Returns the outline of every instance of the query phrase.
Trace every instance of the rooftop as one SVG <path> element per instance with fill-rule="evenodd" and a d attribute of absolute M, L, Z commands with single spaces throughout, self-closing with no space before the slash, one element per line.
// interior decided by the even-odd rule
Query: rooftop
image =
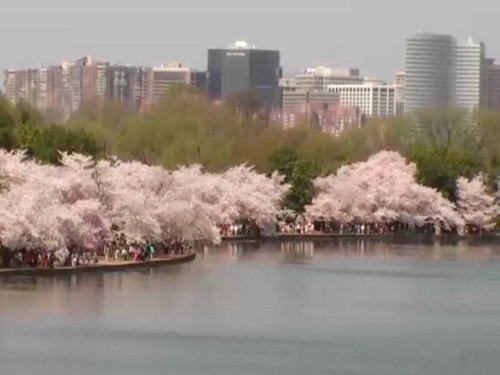
<path fill-rule="evenodd" d="M 236 41 L 232 44 L 228 45 L 228 48 L 231 49 L 240 49 L 245 50 L 252 49 L 256 49 L 256 46 L 254 45 L 250 45 L 245 41 L 239 40 L 241 41 Z"/>

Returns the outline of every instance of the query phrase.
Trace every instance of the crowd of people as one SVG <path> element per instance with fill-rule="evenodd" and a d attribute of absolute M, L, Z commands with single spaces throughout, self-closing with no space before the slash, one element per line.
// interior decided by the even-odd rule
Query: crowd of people
<path fill-rule="evenodd" d="M 258 236 L 260 233 L 260 229 L 255 223 L 251 222 L 242 222 L 244 223 L 224 224 L 219 226 L 220 233 L 221 237 L 237 237 Z"/>
<path fill-rule="evenodd" d="M 23 268 L 49 268 L 70 267 L 74 268 L 84 266 L 96 265 L 100 263 L 107 263 L 128 261 L 139 262 L 149 262 L 159 255 L 158 249 L 162 251 L 163 256 L 181 255 L 191 250 L 192 244 L 186 241 L 177 239 L 161 244 L 154 244 L 148 241 L 127 241 L 123 235 L 115 237 L 112 242 L 104 246 L 103 250 L 99 250 L 70 249 L 68 257 L 63 261 L 58 258 L 55 251 L 46 251 L 42 249 L 32 250 L 24 250 L 11 252 L 8 261 L 10 267 Z"/>
<path fill-rule="evenodd" d="M 176 239 L 159 244 L 155 244 L 148 241 L 128 241 L 123 234 L 115 236 L 114 240 L 99 250 L 70 249 L 68 257 L 63 261 L 57 257 L 56 252 L 41 249 L 10 252 L 9 261 L 9 266 L 14 267 L 47 268 L 70 267 L 74 268 L 102 263 L 125 262 L 149 262 L 158 256 L 166 256 L 181 255 L 192 251 L 193 243 L 180 239 Z M 345 224 L 334 221 L 312 221 L 302 216 L 279 220 L 276 225 L 276 234 L 289 235 L 316 235 L 320 234 L 345 235 L 377 235 L 401 233 L 439 234 L 434 223 L 429 222 L 419 227 L 411 227 L 406 224 L 396 222 L 392 223 L 366 223 L 354 222 Z M 259 227 L 251 221 L 242 223 L 221 225 L 219 228 L 221 237 L 226 238 L 248 236 L 258 237 L 260 233 Z M 480 234 L 479 230 L 472 226 L 467 226 L 465 234 Z"/>
<path fill-rule="evenodd" d="M 367 223 L 359 222 L 341 223 L 337 221 L 313 221 L 308 219 L 304 216 L 298 216 L 278 220 L 276 226 L 276 233 L 279 235 L 316 235 L 320 234 L 345 235 L 377 235 L 401 233 L 434 234 L 438 234 L 454 232 L 443 228 L 442 226 L 437 226 L 431 221 L 427 222 L 420 226 L 412 226 L 399 222 L 393 222 L 389 223 L 383 222 Z M 247 236 L 253 236 L 257 237 L 260 233 L 259 228 L 251 223 L 241 224 L 225 225 L 220 227 L 221 236 L 224 238 Z M 466 234 L 474 234 L 479 233 L 478 229 L 468 226 Z"/>
<path fill-rule="evenodd" d="M 347 223 L 342 223 L 334 221 L 309 221 L 303 217 L 299 217 L 291 220 L 282 221 L 278 223 L 278 233 L 283 234 L 316 234 L 361 235 L 378 235 L 400 233 L 405 233 L 409 232 L 421 234 L 438 234 L 437 231 L 441 232 L 448 232 L 440 227 L 436 227 L 433 222 L 428 222 L 423 225 L 411 227 L 410 225 L 398 222 L 386 223 L 382 222 L 370 223 L 355 222 Z"/>
<path fill-rule="evenodd" d="M 122 235 L 104 247 L 103 254 L 106 262 L 110 262 L 111 260 L 118 261 L 151 261 L 154 257 L 156 253 L 156 246 L 148 241 L 142 242 L 134 241 L 128 242 L 123 235 Z"/>
<path fill-rule="evenodd" d="M 392 233 L 411 230 L 408 226 L 400 223 L 394 223 L 390 224 L 384 223 L 356 223 L 356 222 L 344 224 L 333 221 L 311 221 L 302 216 L 280 220 L 276 223 L 276 233 L 288 235 L 329 234 L 346 234 L 367 235 Z M 220 226 L 220 233 L 223 238 L 233 238 L 245 236 L 259 236 L 260 230 L 256 225 L 251 223 L 224 225 Z M 427 225 L 423 227 L 414 229 L 416 231 L 429 232 L 434 230 L 433 225 Z"/>
<path fill-rule="evenodd" d="M 99 261 L 98 253 L 94 251 L 76 249 L 72 249 L 68 258 L 62 262 L 56 255 L 56 251 L 48 251 L 40 249 L 35 250 L 22 250 L 13 252 L 10 257 L 10 266 L 15 267 L 46 268 L 69 267 L 97 264 Z"/>

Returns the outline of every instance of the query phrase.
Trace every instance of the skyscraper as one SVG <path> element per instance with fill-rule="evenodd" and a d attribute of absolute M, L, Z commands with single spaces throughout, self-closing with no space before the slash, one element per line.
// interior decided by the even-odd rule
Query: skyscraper
<path fill-rule="evenodd" d="M 347 107 L 358 109 L 362 115 L 369 117 L 391 117 L 396 115 L 395 98 L 395 86 L 382 83 L 366 82 L 368 83 L 349 85 L 343 84 L 329 85 L 328 90 L 333 93 L 337 93 L 340 98 L 340 105 Z"/>
<path fill-rule="evenodd" d="M 487 103 L 488 101 L 487 108 L 489 109 L 496 110 L 500 110 L 500 65 L 496 64 L 494 59 L 487 59 Z"/>
<path fill-rule="evenodd" d="M 403 72 L 398 72 L 397 74 L 396 72 L 395 83 L 395 98 L 396 116 L 403 116 L 404 114 L 405 89 L 406 81 L 406 74 Z"/>
<path fill-rule="evenodd" d="M 474 41 L 472 39 L 460 40 L 449 35 L 419 33 L 407 39 L 406 44 L 405 71 L 405 98 L 404 107 L 405 113 L 411 113 L 420 109 L 444 110 L 450 108 L 459 108 L 471 112 L 484 106 L 486 102 L 486 83 L 485 48 L 483 43 Z"/>
<path fill-rule="evenodd" d="M 158 67 L 148 68 L 146 71 L 146 78 L 144 82 L 145 87 L 143 93 L 144 99 L 147 106 L 157 103 L 162 99 L 170 88 L 180 84 L 190 85 L 191 81 L 191 69 L 179 63 L 172 63 L 167 65 L 162 65 Z"/>
<path fill-rule="evenodd" d="M 208 94 L 213 99 L 224 99 L 234 94 L 243 92 L 249 90 L 254 90 L 262 105 L 268 109 L 281 106 L 281 98 L 279 85 L 279 81 L 281 77 L 280 58 L 279 51 L 257 49 L 253 46 L 248 45 L 246 42 L 239 41 L 225 49 L 210 49 L 208 52 Z"/>
<path fill-rule="evenodd" d="M 486 64 L 484 44 L 470 39 L 465 40 L 456 40 L 455 67 L 455 86 L 454 107 L 467 110 L 470 113 L 486 106 Z"/>
<path fill-rule="evenodd" d="M 336 84 L 361 84 L 364 82 L 364 78 L 360 74 L 359 69 L 351 68 L 329 68 L 321 66 L 314 68 L 308 68 L 302 73 L 295 75 L 295 78 L 297 89 L 301 90 L 316 91 L 328 91 L 328 86 Z"/>
<path fill-rule="evenodd" d="M 404 107 L 405 113 L 410 113 L 420 109 L 429 109 L 442 110 L 447 108 L 453 101 L 454 89 L 454 38 L 447 35 L 443 35 L 419 33 L 406 40 L 405 72 L 406 76 L 405 89 L 405 102 Z"/>
<path fill-rule="evenodd" d="M 142 90 L 146 74 L 146 69 L 139 67 L 116 65 L 111 65 L 107 71 L 107 91 L 106 95 L 107 99 L 125 104 L 137 109 L 141 108 L 143 104 L 142 97 Z"/>

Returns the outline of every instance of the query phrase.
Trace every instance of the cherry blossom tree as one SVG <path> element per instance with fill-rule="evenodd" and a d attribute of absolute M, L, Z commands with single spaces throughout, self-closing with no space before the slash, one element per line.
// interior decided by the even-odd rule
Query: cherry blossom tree
<path fill-rule="evenodd" d="M 287 186 L 281 184 L 282 180 L 276 173 L 269 177 L 255 172 L 252 168 L 245 165 L 232 168 L 221 174 L 204 172 L 200 166 L 183 167 L 171 172 L 159 167 L 136 162 L 123 162 L 114 158 L 97 162 L 84 155 L 61 153 L 59 166 L 47 166 L 28 159 L 23 152 L 9 153 L 0 149 L 0 177 L 4 183 L 0 198 L 0 236 L 3 245 L 12 250 L 44 249 L 57 252 L 62 262 L 72 249 L 100 249 L 113 239 L 113 232 L 120 232 L 127 240 L 160 242 L 176 238 L 186 239 L 192 241 L 209 241 L 216 242 L 220 240 L 218 225 L 243 220 L 252 220 L 264 230 L 273 227 Z"/>
<path fill-rule="evenodd" d="M 494 220 L 498 215 L 499 212 L 493 195 L 488 193 L 487 188 L 485 184 L 483 175 L 478 175 L 470 180 L 463 177 L 457 178 L 457 188 L 456 192 L 457 196 L 457 206 L 460 213 L 464 219 L 466 224 L 477 226 L 480 230 L 490 230 L 494 228 Z"/>
<path fill-rule="evenodd" d="M 269 177 L 255 172 L 251 167 L 243 165 L 232 168 L 221 174 L 204 173 L 199 165 L 186 168 L 182 168 L 172 173 L 176 185 L 182 189 L 182 193 L 190 196 L 190 201 L 201 202 L 212 207 L 212 216 L 217 224 L 229 224 L 244 220 L 251 220 L 265 232 L 269 232 L 275 229 L 275 225 L 283 197 L 290 186 L 282 184 L 283 178 L 276 173 Z"/>
<path fill-rule="evenodd" d="M 463 227 L 463 221 L 452 203 L 447 200 L 435 190 L 418 184 L 416 180 L 416 165 L 408 162 L 397 152 L 383 151 L 370 157 L 367 161 L 346 166 L 340 168 L 336 174 L 323 178 L 319 178 L 314 182 L 317 195 L 312 204 L 306 208 L 307 215 L 314 219 L 323 219 L 334 220 L 344 223 L 357 221 L 367 223 L 398 221 L 413 226 L 420 226 L 431 220 L 438 226 L 442 226 L 448 229 Z"/>
<path fill-rule="evenodd" d="M 45 166 L 25 159 L 25 154 L 18 152 L 11 154 L 0 152 L 0 169 L 6 182 L 6 190 L 0 196 L 0 236 L 3 245 L 12 250 L 23 249 L 30 250 L 35 249 L 54 250 L 62 262 L 67 257 L 69 248 L 90 249 L 100 248 L 111 238 L 110 226 L 102 211 L 89 173 L 82 173 L 83 169 L 69 163 L 74 162 L 84 163 L 82 157 L 77 155 L 71 158 L 67 155 L 61 155 L 62 167 Z"/>

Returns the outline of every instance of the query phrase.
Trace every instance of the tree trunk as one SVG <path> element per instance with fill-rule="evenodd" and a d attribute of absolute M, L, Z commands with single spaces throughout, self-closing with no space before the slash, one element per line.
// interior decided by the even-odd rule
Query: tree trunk
<path fill-rule="evenodd" d="M 10 252 L 8 249 L 1 247 L 0 248 L 0 259 L 1 267 L 5 268 L 9 268 L 10 266 L 11 257 L 10 256 Z"/>

